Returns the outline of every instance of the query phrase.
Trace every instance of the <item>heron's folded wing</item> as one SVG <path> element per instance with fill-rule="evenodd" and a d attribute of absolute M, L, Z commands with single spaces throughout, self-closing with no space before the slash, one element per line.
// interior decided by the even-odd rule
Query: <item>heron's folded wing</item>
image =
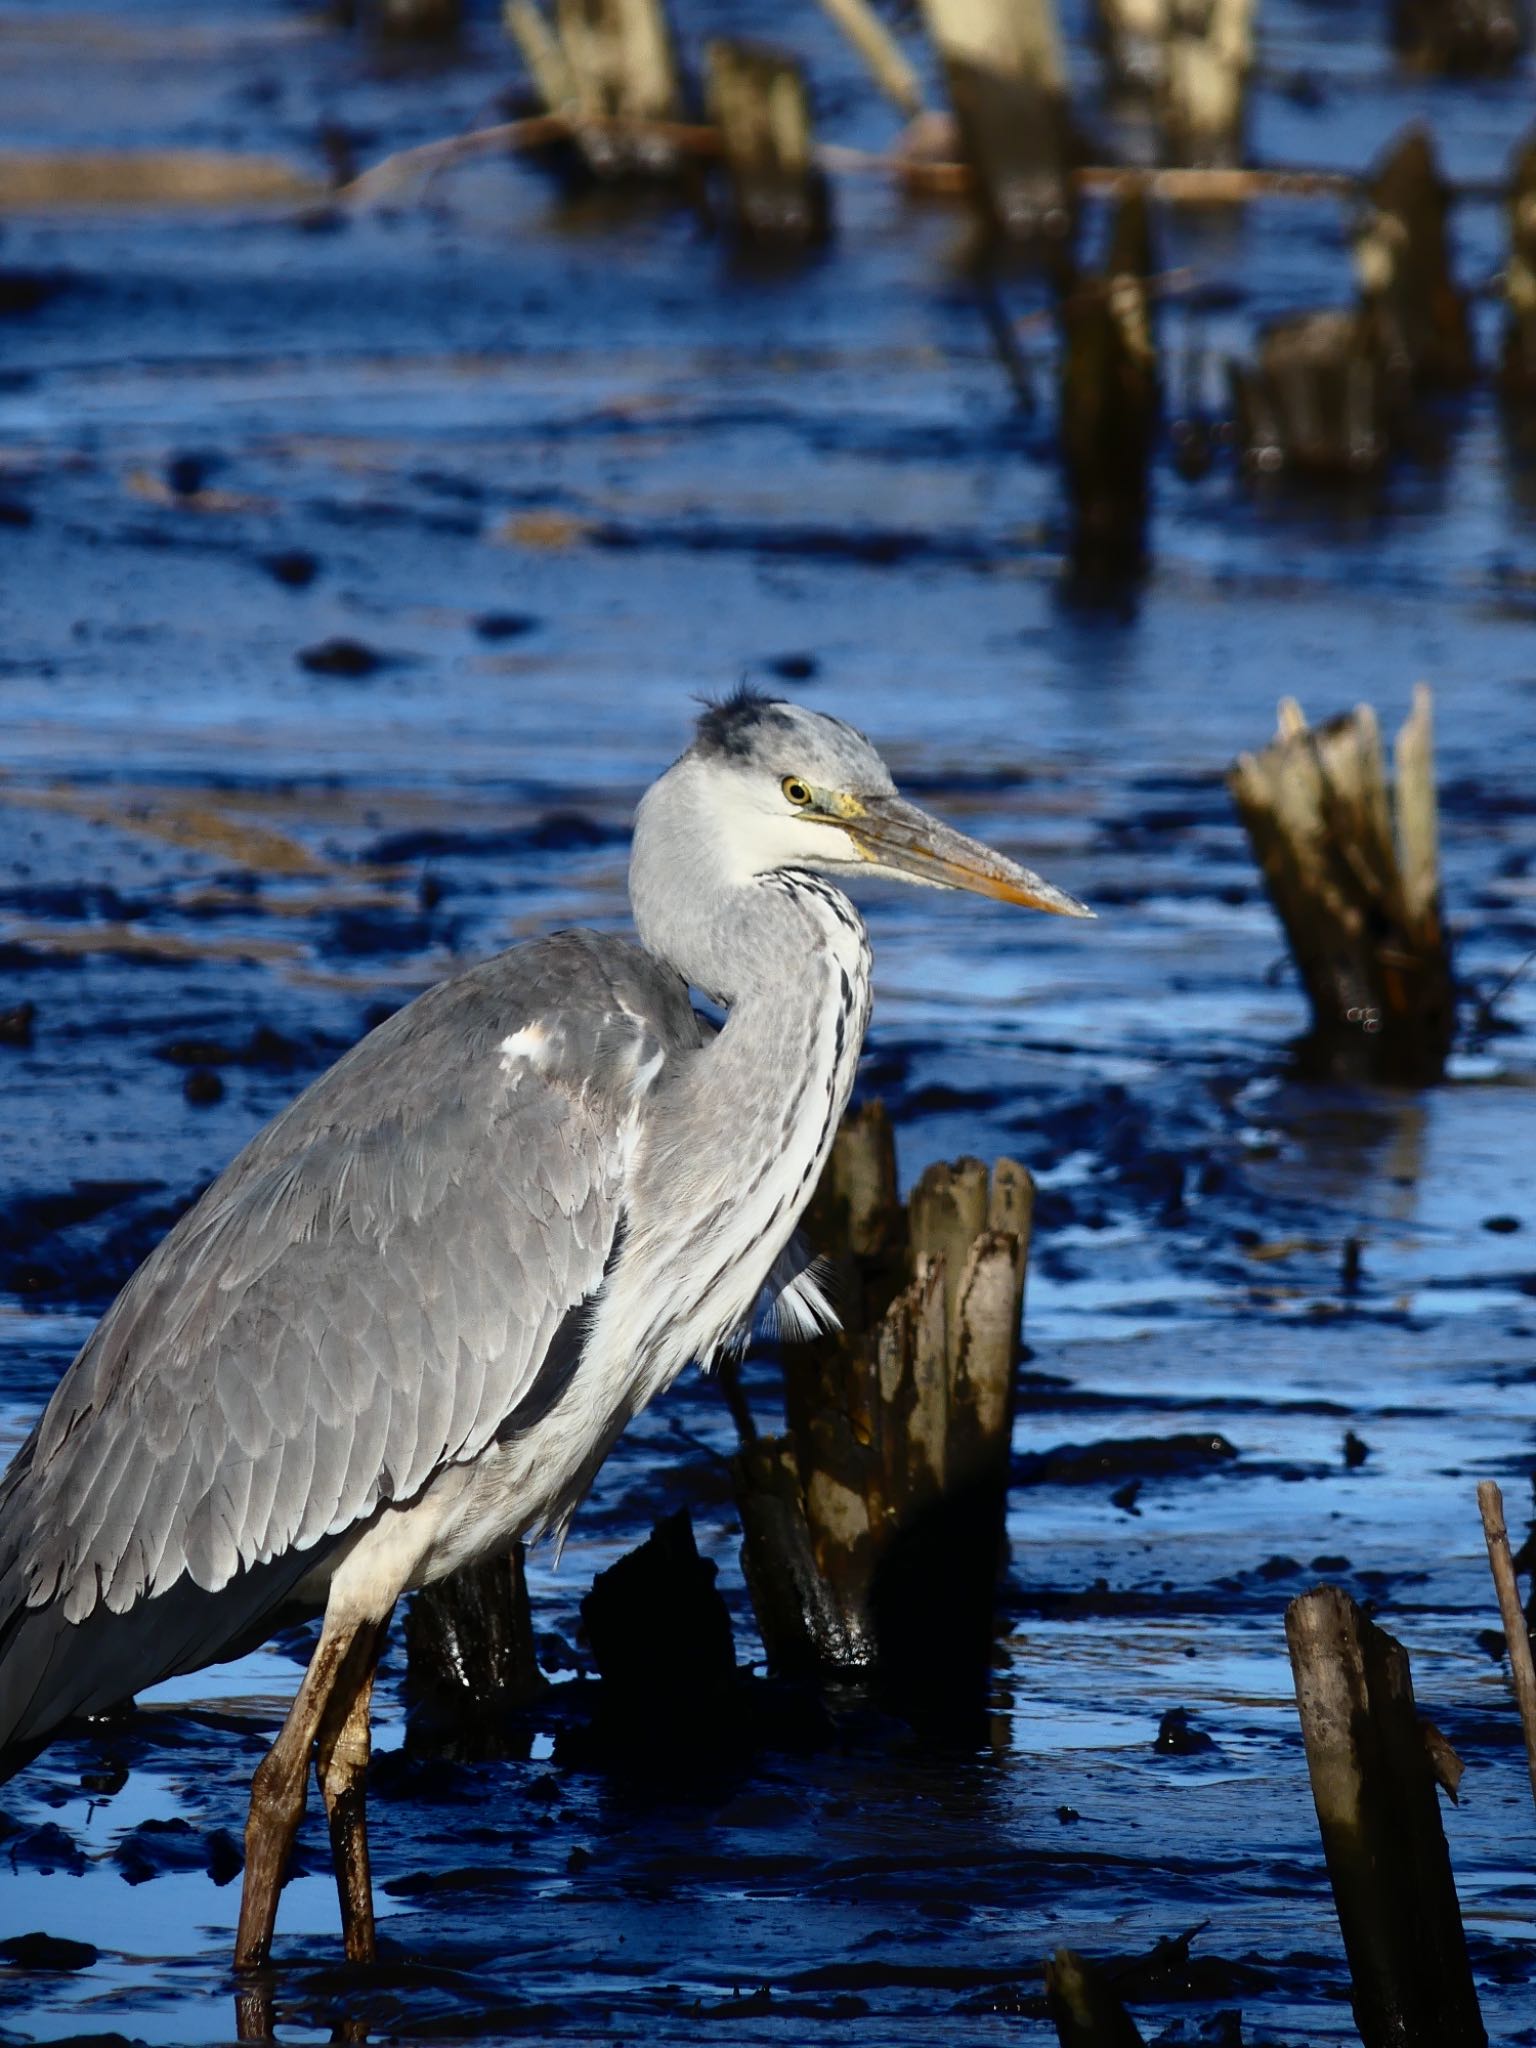
<path fill-rule="evenodd" d="M 58 1599 L 72 1621 L 102 1602 L 116 1613 L 186 1577 L 210 1591 L 250 1566 L 314 1545 L 367 1518 L 384 1500 L 409 1500 L 442 1465 L 473 1458 L 532 1393 L 559 1332 L 600 1287 L 620 1223 L 636 1118 L 668 1055 L 694 1035 L 682 993 L 634 982 L 636 956 L 572 934 L 443 984 L 361 1044 L 247 1148 L 146 1262 L 94 1333 L 43 1416 L 27 1477 L 8 1502 L 0 1538 L 0 1583 L 21 1573 L 29 1606 Z"/>

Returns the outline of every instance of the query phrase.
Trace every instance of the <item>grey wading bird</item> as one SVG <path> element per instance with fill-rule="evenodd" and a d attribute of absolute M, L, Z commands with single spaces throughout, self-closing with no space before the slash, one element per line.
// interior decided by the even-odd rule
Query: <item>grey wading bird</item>
<path fill-rule="evenodd" d="M 385 1629 L 399 1596 L 526 1537 L 563 1529 L 627 1421 L 694 1359 L 706 1363 L 744 1327 L 768 1284 L 793 1324 L 831 1316 L 792 1240 L 847 1102 L 870 1008 L 870 948 L 839 879 L 889 876 L 1080 917 L 1092 914 L 1042 879 L 904 802 L 868 740 L 840 721 L 746 693 L 705 711 L 692 744 L 640 803 L 628 879 L 640 944 L 574 930 L 516 947 L 435 987 L 370 1033 L 251 1142 L 146 1260 L 93 1332 L 0 1484 L 0 1750 L 33 1749 L 69 1717 L 106 1710 L 158 1681 L 241 1653 L 305 1610 L 324 1613 L 317 1645 L 281 1732 L 253 1777 L 236 1965 L 264 1965 L 312 1756 L 330 1823 L 348 1956 L 371 1958 L 374 1934 L 363 1804 L 372 1681 Z M 694 1016 L 690 986 L 728 1013 L 717 1035 Z"/>

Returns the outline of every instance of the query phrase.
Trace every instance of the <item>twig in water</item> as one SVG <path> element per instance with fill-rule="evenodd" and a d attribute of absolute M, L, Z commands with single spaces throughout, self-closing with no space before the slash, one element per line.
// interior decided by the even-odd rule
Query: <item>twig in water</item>
<path fill-rule="evenodd" d="M 1533 1662 L 1531 1642 L 1519 1595 L 1504 1516 L 1501 1490 L 1493 1480 L 1478 1484 L 1477 1493 L 1492 1573 L 1504 1626 L 1512 1677 L 1522 1725 L 1533 1794 L 1536 1799 L 1536 1666 Z"/>

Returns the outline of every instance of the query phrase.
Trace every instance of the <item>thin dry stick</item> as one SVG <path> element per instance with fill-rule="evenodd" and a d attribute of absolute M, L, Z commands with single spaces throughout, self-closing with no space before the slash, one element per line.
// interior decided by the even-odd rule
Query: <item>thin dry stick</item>
<path fill-rule="evenodd" d="M 537 148 L 585 129 L 638 139 L 651 137 L 687 154 L 710 158 L 722 154 L 718 130 L 702 124 L 589 117 L 578 123 L 557 112 L 473 130 L 393 153 L 332 195 L 344 203 L 364 202 L 394 196 L 414 178 L 483 154 Z M 1222 168 L 1178 167 L 1142 170 L 1091 164 L 1067 174 L 1077 191 L 1114 198 L 1133 190 L 1170 205 L 1230 204 L 1268 198 L 1354 200 L 1365 190 L 1363 180 L 1349 173 L 1299 168 Z M 944 196 L 962 195 L 970 189 L 970 170 L 966 164 L 826 143 L 815 151 L 815 161 L 829 173 L 891 175 L 915 191 Z M 1448 189 L 1452 199 L 1500 199 L 1504 192 L 1488 183 L 1467 183 Z"/>
<path fill-rule="evenodd" d="M 923 108 L 922 88 L 916 72 L 887 27 L 866 0 L 820 0 L 823 9 L 850 39 L 881 88 L 907 116 L 916 116 Z"/>
<path fill-rule="evenodd" d="M 1521 1605 L 1505 1522 L 1501 1490 L 1493 1480 L 1478 1484 L 1477 1494 L 1497 1596 L 1506 1635 L 1511 1671 L 1521 1719 L 1533 1792 L 1536 1798 L 1536 1667 L 1533 1663 L 1531 1642 Z"/>

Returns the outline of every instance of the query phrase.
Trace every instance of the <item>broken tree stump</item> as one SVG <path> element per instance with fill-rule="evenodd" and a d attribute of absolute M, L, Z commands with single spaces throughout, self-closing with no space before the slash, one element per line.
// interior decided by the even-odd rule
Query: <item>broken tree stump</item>
<path fill-rule="evenodd" d="M 1299 315 L 1274 323 L 1262 333 L 1256 362 L 1231 365 L 1230 373 L 1239 444 L 1246 468 L 1258 476 L 1292 475 L 1330 484 L 1373 475 L 1384 466 L 1389 452 L 1392 409 L 1388 381 L 1377 358 L 1367 321 L 1360 312 L 1327 310 Z"/>
<path fill-rule="evenodd" d="M 1063 59 L 1052 0 L 923 0 L 923 11 L 942 65 L 963 155 L 972 172 L 972 196 L 987 241 L 1063 261 L 1068 254 L 1075 225 L 1076 201 L 1070 174 L 1070 124 Z"/>
<path fill-rule="evenodd" d="M 1365 2048 L 1487 2048 L 1442 1824 L 1430 1747 L 1415 1707 L 1408 1656 L 1400 1643 L 1369 1621 L 1341 1589 L 1322 1585 L 1290 1602 L 1285 1624 L 1313 1794 L 1351 1975 L 1353 2013 Z"/>
<path fill-rule="evenodd" d="M 1415 125 L 1390 147 L 1366 183 L 1370 208 L 1355 241 L 1355 265 L 1373 348 L 1387 374 L 1408 389 L 1464 387 L 1475 373 L 1468 301 L 1452 275 L 1448 226 L 1450 196 L 1428 131 Z"/>
<path fill-rule="evenodd" d="M 405 1691 L 414 1734 L 424 1730 L 432 1745 L 463 1754 L 495 1753 L 507 1716 L 532 1702 L 546 1685 L 537 1663 L 522 1543 L 506 1556 L 484 1560 L 412 1595 L 404 1627 L 407 1663 Z"/>
<path fill-rule="evenodd" d="M 1392 27 L 1394 46 L 1405 61 L 1417 70 L 1436 75 L 1472 75 L 1508 71 L 1524 51 L 1527 37 L 1524 0 L 1393 0 Z"/>
<path fill-rule="evenodd" d="M 1188 166 L 1227 168 L 1240 164 L 1243 152 L 1247 84 L 1253 61 L 1253 0 L 1169 0 L 1159 111 L 1173 161 Z"/>
<path fill-rule="evenodd" d="M 927 1170 L 904 1215 L 894 1202 L 895 1162 L 888 1121 L 875 1105 L 847 1120 L 810 1212 L 810 1236 L 836 1248 L 834 1288 L 845 1327 L 811 1342 L 785 1346 L 786 1436 L 746 1444 L 732 1464 L 744 1531 L 743 1564 L 771 1668 L 784 1675 L 873 1677 L 893 1705 L 923 1726 L 970 1714 L 984 1697 L 997 1569 L 1002 1555 L 1013 1397 L 1033 1185 L 1022 1166 L 1001 1160 L 990 1177 L 979 1160 Z"/>
<path fill-rule="evenodd" d="M 1477 1495 L 1504 1632 L 1533 1791 L 1536 1798 L 1536 1668 L 1526 1616 L 1522 1610 L 1505 1521 L 1501 1490 L 1494 1481 L 1479 1482 Z"/>
<path fill-rule="evenodd" d="M 603 1685 L 595 1727 L 601 1745 L 615 1752 L 643 1756 L 659 1750 L 675 1753 L 728 1740 L 734 1730 L 733 1695 L 738 1674 L 729 1612 L 715 1584 L 716 1566 L 698 1553 L 689 1512 L 681 1510 L 656 1524 L 649 1538 L 598 1575 L 580 1605 L 584 1630 Z"/>
<path fill-rule="evenodd" d="M 803 70 L 795 58 L 761 44 L 717 38 L 706 49 L 706 102 L 709 118 L 719 130 L 725 177 L 730 196 L 729 225 L 737 244 L 764 250 L 792 250 L 824 243 L 831 223 L 827 177 L 815 161 L 809 97 Z"/>
<path fill-rule="evenodd" d="M 1158 370 L 1148 282 L 1153 266 L 1147 201 L 1139 190 L 1124 197 L 1116 210 L 1103 274 L 1081 279 L 1060 303 L 1060 437 L 1071 519 L 1069 551 L 1072 577 L 1082 585 L 1120 585 L 1145 569 L 1151 457 L 1159 406 Z"/>
<path fill-rule="evenodd" d="M 671 179 L 681 174 L 685 161 L 667 130 L 683 119 L 684 105 L 670 29 L 661 0 L 557 0 L 553 27 L 535 0 L 504 0 L 503 18 L 508 32 L 516 42 L 547 110 L 568 120 L 581 157 L 592 174 L 605 181 Z"/>
<path fill-rule="evenodd" d="M 1500 387 L 1506 398 L 1525 406 L 1536 405 L 1536 131 L 1521 144 L 1512 163 L 1508 196 L 1509 250 L 1503 281 L 1505 321 L 1499 376 Z"/>
<path fill-rule="evenodd" d="M 1143 2038 L 1101 1969 L 1069 1949 L 1060 1948 L 1045 1966 L 1044 1976 L 1047 2010 L 1054 2025 L 1061 2048 L 1144 2048 Z"/>
<path fill-rule="evenodd" d="M 1313 1010 L 1309 1059 L 1341 1079 L 1380 1079 L 1416 1086 L 1441 1077 L 1455 1028 L 1455 995 L 1448 942 L 1441 916 L 1430 692 L 1422 683 L 1397 741 L 1395 804 L 1389 801 L 1379 725 L 1369 705 L 1310 729 L 1294 699 L 1281 702 L 1278 737 L 1258 753 L 1241 755 L 1226 778 Z"/>

